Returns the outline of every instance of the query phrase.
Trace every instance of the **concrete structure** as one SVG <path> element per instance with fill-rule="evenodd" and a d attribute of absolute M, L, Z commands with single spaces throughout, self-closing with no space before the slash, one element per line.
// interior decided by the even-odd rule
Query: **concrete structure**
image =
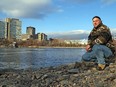
<path fill-rule="evenodd" d="M 31 35 L 35 35 L 35 28 L 30 26 L 28 28 L 27 26 L 26 33 L 26 34 Z"/>
<path fill-rule="evenodd" d="M 35 28 L 31 26 L 29 26 L 28 28 L 27 26 L 26 33 L 26 34 L 30 35 L 30 39 L 35 39 Z"/>
<path fill-rule="evenodd" d="M 6 18 L 5 21 L 5 38 L 9 40 L 14 39 L 19 39 L 20 41 L 21 37 L 21 26 L 22 24 L 20 20 L 19 19 L 11 18 Z"/>
<path fill-rule="evenodd" d="M 31 35 L 26 34 L 22 34 L 21 39 L 21 40 L 25 41 L 30 39 L 31 37 Z"/>
<path fill-rule="evenodd" d="M 5 37 L 5 22 L 1 21 L 0 22 L 0 39 L 4 39 Z"/>
<path fill-rule="evenodd" d="M 40 41 L 46 41 L 47 39 L 47 35 L 43 33 L 37 33 L 36 35 L 36 39 L 38 39 Z"/>

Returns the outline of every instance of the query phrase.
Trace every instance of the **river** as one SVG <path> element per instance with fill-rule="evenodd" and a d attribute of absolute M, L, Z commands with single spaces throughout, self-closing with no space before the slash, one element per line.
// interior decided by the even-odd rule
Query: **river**
<path fill-rule="evenodd" d="M 77 61 L 81 61 L 81 58 L 82 56 L 85 52 L 86 51 L 82 48 L 1 48 L 0 51 L 0 69 L 37 69 L 42 67 L 46 67 L 62 65 L 64 64 L 73 63 Z"/>

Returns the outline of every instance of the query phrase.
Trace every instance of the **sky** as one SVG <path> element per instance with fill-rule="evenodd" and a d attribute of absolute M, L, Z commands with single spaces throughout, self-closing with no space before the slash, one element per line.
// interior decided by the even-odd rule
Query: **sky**
<path fill-rule="evenodd" d="M 22 20 L 22 33 L 25 34 L 26 32 L 26 27 L 31 26 L 36 28 L 36 33 L 44 33 L 48 35 L 49 37 L 58 38 L 63 38 L 63 37 L 72 39 L 73 38 L 78 39 L 82 39 L 87 38 L 88 34 L 89 34 L 93 27 L 92 22 L 92 17 L 96 16 L 96 15 L 101 17 L 103 23 L 108 26 L 113 34 L 116 33 L 116 0 L 1 0 L 0 3 L 0 20 L 4 20 L 6 18 L 16 18 L 20 19 L 21 22 Z"/>

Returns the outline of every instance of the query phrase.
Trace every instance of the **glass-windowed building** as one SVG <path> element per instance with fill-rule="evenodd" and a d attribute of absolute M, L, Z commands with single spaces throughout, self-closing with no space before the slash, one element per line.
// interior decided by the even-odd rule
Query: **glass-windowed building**
<path fill-rule="evenodd" d="M 0 22 L 0 39 L 4 39 L 5 37 L 5 22 L 1 21 Z"/>
<path fill-rule="evenodd" d="M 35 35 L 35 28 L 31 26 L 29 26 L 28 28 L 27 26 L 26 33 L 26 34 L 33 35 Z"/>
<path fill-rule="evenodd" d="M 38 39 L 40 41 L 47 41 L 47 35 L 43 33 L 37 33 L 36 35 L 36 39 Z"/>
<path fill-rule="evenodd" d="M 11 18 L 6 18 L 5 21 L 5 30 L 6 34 L 5 34 L 7 39 L 10 39 L 8 40 L 13 39 L 19 39 L 20 41 L 21 37 L 21 28 L 22 24 L 20 20 L 19 19 Z"/>

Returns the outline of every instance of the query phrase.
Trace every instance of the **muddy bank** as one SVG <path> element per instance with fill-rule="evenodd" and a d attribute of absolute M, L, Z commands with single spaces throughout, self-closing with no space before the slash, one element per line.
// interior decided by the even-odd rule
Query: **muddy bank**
<path fill-rule="evenodd" d="M 79 63 L 77 62 L 73 64 L 63 65 L 56 67 L 43 68 L 36 70 L 11 70 L 13 69 L 5 70 L 0 70 L 0 87 L 116 87 L 116 57 L 111 60 L 113 61 L 109 61 L 108 59 L 110 65 L 105 68 L 105 70 L 100 71 L 95 68 L 97 65 L 95 63 L 91 62 L 87 63 L 83 62 L 84 63 Z"/>

